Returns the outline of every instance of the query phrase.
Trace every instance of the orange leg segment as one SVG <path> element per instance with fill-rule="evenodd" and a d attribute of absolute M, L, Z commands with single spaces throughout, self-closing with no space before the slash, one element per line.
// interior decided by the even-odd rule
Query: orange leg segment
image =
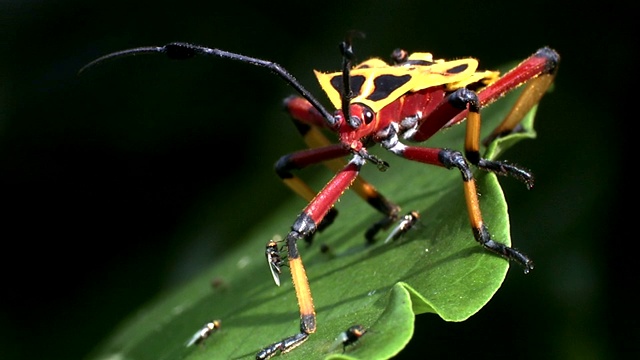
<path fill-rule="evenodd" d="M 321 223 L 340 197 L 351 185 L 357 177 L 361 167 L 366 162 L 356 154 L 349 163 L 333 177 L 331 181 L 317 194 L 298 216 L 286 238 L 287 256 L 300 312 L 300 332 L 268 346 L 262 349 L 255 357 L 261 360 L 268 359 L 280 352 L 285 353 L 291 350 L 307 340 L 308 336 L 316 331 L 316 319 L 312 296 L 306 273 L 298 250 L 297 243 L 301 239 L 305 240 L 314 234 L 317 229 L 317 224 Z"/>

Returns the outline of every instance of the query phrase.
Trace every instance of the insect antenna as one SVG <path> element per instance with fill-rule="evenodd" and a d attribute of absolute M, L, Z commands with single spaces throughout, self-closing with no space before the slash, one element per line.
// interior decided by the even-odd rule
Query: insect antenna
<path fill-rule="evenodd" d="M 85 65 L 78 71 L 78 75 L 82 75 L 87 70 L 101 64 L 106 61 L 118 58 L 126 57 L 141 54 L 146 54 L 161 53 L 165 52 L 165 47 L 139 47 L 115 52 L 102 56 L 92 61 Z"/>
<path fill-rule="evenodd" d="M 251 57 L 214 48 L 209 48 L 192 44 L 180 42 L 175 42 L 159 47 L 141 47 L 119 51 L 105 55 L 94 60 L 81 68 L 78 73 L 80 75 L 89 69 L 92 68 L 109 60 L 142 54 L 150 54 L 157 53 L 166 54 L 168 58 L 176 60 L 182 60 L 191 58 L 197 56 L 214 56 L 227 59 L 234 60 L 258 66 L 267 68 L 272 72 L 276 74 L 292 87 L 303 97 L 307 100 L 320 112 L 327 122 L 328 127 L 335 130 L 339 125 L 337 119 L 292 75 L 288 71 L 278 64 L 270 61 Z"/>
<path fill-rule="evenodd" d="M 355 36 L 364 38 L 364 33 L 353 30 L 348 32 L 344 41 L 340 43 L 340 50 L 343 57 L 342 68 L 343 76 L 342 74 L 343 85 L 341 97 L 342 109 L 345 120 L 350 123 L 351 119 L 349 106 L 350 102 L 353 97 L 353 92 L 351 87 L 350 70 L 352 61 L 355 57 L 352 46 L 352 38 Z"/>
<path fill-rule="evenodd" d="M 344 116 L 347 121 L 351 118 L 349 109 L 350 101 L 353 97 L 353 92 L 351 88 L 350 74 L 351 62 L 354 56 L 352 45 L 349 39 L 347 39 L 340 44 L 340 49 L 343 55 L 343 74 L 342 78 L 343 82 L 343 87 L 341 97 L 342 105 L 342 109 Z"/>

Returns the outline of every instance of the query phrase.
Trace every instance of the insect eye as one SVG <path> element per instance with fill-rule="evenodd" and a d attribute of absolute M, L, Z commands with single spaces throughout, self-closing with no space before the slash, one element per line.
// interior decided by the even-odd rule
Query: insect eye
<path fill-rule="evenodd" d="M 398 48 L 394 50 L 393 51 L 391 55 L 392 62 L 397 65 L 397 64 L 401 64 L 407 61 L 409 54 L 407 51 L 403 49 Z"/>
<path fill-rule="evenodd" d="M 365 110 L 367 111 L 364 111 L 364 118 L 365 124 L 370 124 L 373 120 L 374 119 L 374 115 L 373 111 L 369 110 Z"/>

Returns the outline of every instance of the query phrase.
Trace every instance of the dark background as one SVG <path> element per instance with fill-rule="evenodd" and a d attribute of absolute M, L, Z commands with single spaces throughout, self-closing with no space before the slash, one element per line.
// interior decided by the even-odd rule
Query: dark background
<path fill-rule="evenodd" d="M 281 100 L 293 91 L 266 70 L 224 60 L 208 59 L 174 62 L 155 55 L 106 63 L 79 78 L 75 73 L 85 63 L 105 53 L 132 47 L 187 41 L 272 60 L 286 67 L 324 101 L 311 69 L 335 70 L 340 62 L 337 45 L 348 29 L 360 29 L 368 35 L 355 48 L 361 60 L 371 56 L 386 57 L 394 47 L 432 52 L 438 57 L 476 56 L 487 69 L 524 57 L 546 44 L 558 50 L 562 60 L 554 92 L 543 99 L 537 118 L 538 139 L 520 144 L 506 156 L 535 170 L 538 184 L 531 192 L 512 181 L 503 181 L 511 209 L 513 241 L 537 261 L 537 269 L 525 277 L 516 267 L 489 305 L 464 323 L 448 324 L 433 316 L 418 316 L 415 339 L 399 358 L 421 355 L 432 358 L 504 358 L 611 359 L 638 355 L 639 326 L 632 296 L 638 283 L 632 249 L 637 238 L 631 217 L 637 193 L 630 182 L 637 158 L 630 145 L 637 111 L 632 89 L 636 71 L 631 65 L 636 44 L 628 17 L 632 10 L 611 2 L 592 8 L 582 3 L 492 1 L 413 1 L 352 3 L 340 1 L 274 3 L 246 1 L 240 3 L 135 1 L 89 2 L 85 1 L 1 1 L 0 6 L 0 234 L 2 246 L 0 269 L 0 353 L 3 359 L 81 359 L 124 318 L 159 292 L 177 285 L 225 254 L 246 228 L 290 195 L 272 171 L 273 162 L 281 155 L 303 146 L 281 110 Z"/>

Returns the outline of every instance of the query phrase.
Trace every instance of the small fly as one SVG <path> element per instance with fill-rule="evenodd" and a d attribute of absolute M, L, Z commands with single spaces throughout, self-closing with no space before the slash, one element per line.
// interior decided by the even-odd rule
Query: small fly
<path fill-rule="evenodd" d="M 277 286 L 280 286 L 280 281 L 279 276 L 281 273 L 281 268 L 285 263 L 280 254 L 280 250 L 277 244 L 277 240 L 270 240 L 267 244 L 265 253 L 273 279 Z"/>
<path fill-rule="evenodd" d="M 417 223 L 419 219 L 419 213 L 416 211 L 412 211 L 405 215 L 399 222 L 397 226 L 393 229 L 383 243 L 388 243 L 388 242 L 397 240 L 414 227 Z"/>
<path fill-rule="evenodd" d="M 211 335 L 215 331 L 219 329 L 221 325 L 221 320 L 214 320 L 209 322 L 196 332 L 186 344 L 186 347 L 189 347 L 195 344 L 199 344 Z"/>
<path fill-rule="evenodd" d="M 343 346 L 343 354 L 347 346 L 353 344 L 364 335 L 368 331 L 361 325 L 354 325 L 349 328 L 345 331 L 339 334 L 331 348 L 332 350 L 341 345 Z"/>

